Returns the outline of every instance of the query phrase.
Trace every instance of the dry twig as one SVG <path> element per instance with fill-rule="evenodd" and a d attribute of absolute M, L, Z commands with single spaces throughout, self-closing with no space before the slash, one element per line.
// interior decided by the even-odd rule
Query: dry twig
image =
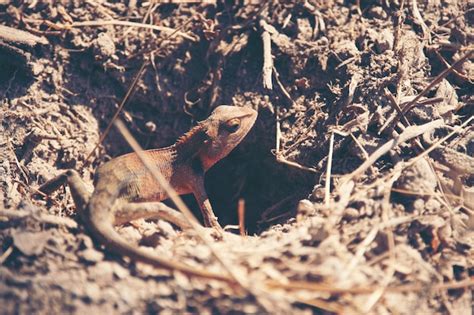
<path fill-rule="evenodd" d="M 330 285 L 326 283 L 322 283 L 298 281 L 293 281 L 287 284 L 280 283 L 270 280 L 265 283 L 271 288 L 281 288 L 289 290 L 304 290 L 320 292 L 327 292 L 333 294 L 370 294 L 379 288 L 377 286 L 359 287 L 343 288 Z M 430 291 L 432 292 L 456 289 L 465 289 L 474 287 L 474 279 L 467 279 L 469 280 L 446 282 L 448 283 L 442 283 L 434 284 L 430 283 L 426 284 L 418 283 L 414 283 L 389 287 L 386 288 L 386 292 L 392 292 L 396 293 L 409 292 Z"/>
<path fill-rule="evenodd" d="M 416 126 L 410 126 L 405 129 L 399 136 L 387 142 L 383 145 L 378 148 L 367 160 L 354 171 L 350 174 L 344 176 L 342 182 L 347 182 L 355 179 L 361 175 L 372 165 L 381 157 L 400 144 L 419 136 L 436 128 L 438 128 L 444 125 L 444 121 L 441 119 L 440 119 L 422 125 Z"/>
<path fill-rule="evenodd" d="M 331 181 L 332 161 L 333 157 L 334 137 L 334 132 L 332 132 L 330 138 L 329 149 L 327 167 L 326 175 L 325 192 L 325 206 L 328 207 L 330 206 L 330 187 Z"/>
<path fill-rule="evenodd" d="M 454 69 L 459 66 L 463 63 L 470 57 L 474 50 L 469 50 L 466 54 L 451 65 L 451 66 L 444 70 L 429 84 L 411 101 L 402 108 L 402 114 L 406 114 L 408 112 L 415 106 L 422 96 L 423 96 L 433 87 L 439 83 Z M 401 116 L 401 114 L 398 114 L 393 123 L 395 126 Z"/>
<path fill-rule="evenodd" d="M 281 134 L 279 117 L 278 116 L 278 107 L 275 113 L 276 121 L 276 145 L 275 154 L 277 162 L 285 164 L 295 168 L 313 173 L 320 173 L 316 169 L 309 167 L 304 166 L 292 161 L 290 161 L 285 158 L 280 150 Z M 284 96 L 290 101 L 294 104 L 295 103 L 286 89 L 282 83 L 279 78 L 279 74 L 274 66 L 273 68 L 273 72 L 275 76 L 275 79 Z"/>
<path fill-rule="evenodd" d="M 266 89 L 273 90 L 272 80 L 273 58 L 271 52 L 271 36 L 267 29 L 268 24 L 262 19 L 260 21 L 260 27 L 262 28 L 262 32 L 261 36 L 263 44 L 263 66 L 262 71 L 263 83 L 263 87 Z"/>
<path fill-rule="evenodd" d="M 423 35 L 425 39 L 427 39 L 428 42 L 431 43 L 431 37 L 430 30 L 424 21 L 418 8 L 417 1 L 418 0 L 411 0 L 411 5 L 413 16 L 414 18 L 421 27 L 423 31 Z"/>
<path fill-rule="evenodd" d="M 245 203 L 244 199 L 239 199 L 238 204 L 238 209 L 239 227 L 239 231 L 241 236 L 245 236 L 246 235 L 245 226 Z"/>
<path fill-rule="evenodd" d="M 0 209 L 0 217 L 5 217 L 9 219 L 14 220 L 23 219 L 27 217 L 32 217 L 42 223 L 56 225 L 61 226 L 65 226 L 72 229 L 77 228 L 77 224 L 74 220 L 64 217 L 59 217 L 55 215 L 46 214 L 39 212 L 37 213 L 24 210 L 16 210 Z"/>
<path fill-rule="evenodd" d="M 91 156 L 93 155 L 95 151 L 101 144 L 109 133 L 110 129 L 118 117 L 122 110 L 124 106 L 127 102 L 133 93 L 137 84 L 141 77 L 148 63 L 147 61 L 144 61 L 141 67 L 137 73 L 133 81 L 126 94 L 122 100 L 114 115 L 103 133 L 95 147 L 91 151 L 86 158 L 83 167 L 89 165 Z"/>
<path fill-rule="evenodd" d="M 187 34 L 183 32 L 177 31 L 175 29 L 163 26 L 153 25 L 141 23 L 127 21 L 111 20 L 98 20 L 92 21 L 74 22 L 70 24 L 66 24 L 54 23 L 47 20 L 28 19 L 24 19 L 26 22 L 39 24 L 46 23 L 50 27 L 57 30 L 67 30 L 72 28 L 91 27 L 98 27 L 110 25 L 115 26 L 122 26 L 142 28 L 150 29 L 170 34 L 172 33 L 180 36 L 191 41 L 196 42 L 196 38 Z"/>
<path fill-rule="evenodd" d="M 419 160 L 427 155 L 435 149 L 442 143 L 444 142 L 455 134 L 459 132 L 473 120 L 474 120 L 474 116 L 472 116 L 462 124 L 456 128 L 446 136 L 442 138 L 435 143 L 426 150 L 416 157 L 412 159 L 405 164 L 405 167 L 410 167 L 412 166 L 419 161 Z"/>

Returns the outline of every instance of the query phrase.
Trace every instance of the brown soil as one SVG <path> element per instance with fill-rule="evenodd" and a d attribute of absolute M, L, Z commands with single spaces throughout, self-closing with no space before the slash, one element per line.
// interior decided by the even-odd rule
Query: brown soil
<path fill-rule="evenodd" d="M 98 1 L 0 1 L 0 24 L 29 32 L 32 38 L 0 29 L 0 303 L 0 314 L 33 313 L 274 313 L 471 314 L 473 309 L 474 265 L 474 198 L 473 67 L 472 50 L 474 10 L 467 1 L 311 1 L 269 1 L 264 4 L 159 4 L 137 1 L 112 2 Z M 169 145 L 221 103 L 252 107 L 260 112 L 256 125 L 241 145 L 206 174 L 206 187 L 221 225 L 238 225 L 237 200 L 245 199 L 247 237 L 226 233 L 223 240 L 213 241 L 225 264 L 245 284 L 243 288 L 213 280 L 189 278 L 178 272 L 158 269 L 110 254 L 89 237 L 78 218 L 67 187 L 46 198 L 35 196 L 37 186 L 72 167 L 91 185 L 95 168 L 112 157 L 132 151 L 114 127 L 88 163 L 88 158 L 138 75 L 138 81 L 119 116 L 145 149 Z M 123 237 L 143 248 L 202 269 L 225 273 L 225 269 L 192 231 L 180 231 L 165 221 L 139 221 L 117 228 Z M 273 61 L 272 88 L 264 87 L 262 69 L 264 62 L 262 35 L 270 38 Z M 373 160 L 378 148 L 411 132 L 437 125 L 395 145 Z M 185 198 L 195 215 L 201 216 L 193 199 Z M 441 142 L 436 142 L 454 130 L 454 134 Z M 150 25 L 169 28 L 151 30 Z M 457 67 L 444 71 L 460 59 Z M 136 25 L 118 25 L 126 20 Z M 430 154 L 421 154 L 434 145 Z M 328 168 L 332 182 L 327 183 Z"/>

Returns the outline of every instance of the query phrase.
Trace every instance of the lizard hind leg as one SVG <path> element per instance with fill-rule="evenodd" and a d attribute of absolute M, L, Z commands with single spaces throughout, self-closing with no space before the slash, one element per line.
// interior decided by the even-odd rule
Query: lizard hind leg
<path fill-rule="evenodd" d="M 89 202 L 90 196 L 91 198 L 91 193 L 87 186 L 80 176 L 77 171 L 73 170 L 69 170 L 64 173 L 67 178 L 67 182 L 72 196 L 78 212 L 83 212 Z"/>
<path fill-rule="evenodd" d="M 145 219 L 150 219 L 154 218 L 166 220 L 174 224 L 183 230 L 191 228 L 191 226 L 185 218 L 183 214 L 169 207 L 161 202 L 150 202 L 132 203 L 120 202 L 115 205 L 115 219 L 114 224 L 118 225 L 142 218 Z"/>
<path fill-rule="evenodd" d="M 49 180 L 38 188 L 39 191 L 45 194 L 49 195 L 60 188 L 62 185 L 66 184 L 69 186 L 76 208 L 80 211 L 85 208 L 89 201 L 91 195 L 90 191 L 85 183 L 79 175 L 77 171 L 71 169 L 66 171 L 55 177 Z"/>

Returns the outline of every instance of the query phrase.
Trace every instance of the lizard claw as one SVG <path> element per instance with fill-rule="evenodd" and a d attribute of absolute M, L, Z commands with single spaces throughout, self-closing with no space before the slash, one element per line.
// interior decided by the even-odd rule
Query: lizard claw
<path fill-rule="evenodd" d="M 224 236 L 223 231 L 224 233 L 224 230 L 220 228 L 212 227 L 205 227 L 201 226 L 197 229 L 199 229 L 199 231 L 193 231 L 193 229 L 188 229 L 184 231 L 192 234 L 196 234 L 198 232 L 203 236 L 210 241 L 212 240 L 216 241 L 223 240 Z"/>
<path fill-rule="evenodd" d="M 213 228 L 210 235 L 217 241 L 219 241 L 223 240 L 224 234 L 225 231 L 224 231 L 220 225 L 219 225 L 211 227 Z"/>
<path fill-rule="evenodd" d="M 206 232 L 204 233 L 212 237 L 215 241 L 223 240 L 225 230 L 224 232 L 224 230 L 217 221 L 216 219 L 215 221 L 205 227 L 201 228 Z"/>
<path fill-rule="evenodd" d="M 223 240 L 224 230 L 219 223 L 217 219 L 217 217 L 213 216 L 212 217 L 209 223 L 210 223 L 209 225 L 212 229 L 211 237 L 212 235 L 215 240 Z"/>

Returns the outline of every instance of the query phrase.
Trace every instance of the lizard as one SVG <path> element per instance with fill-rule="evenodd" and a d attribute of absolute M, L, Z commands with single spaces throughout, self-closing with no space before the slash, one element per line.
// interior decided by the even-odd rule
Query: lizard
<path fill-rule="evenodd" d="M 201 276 L 220 279 L 229 279 L 224 276 L 192 268 L 182 263 L 166 259 L 138 249 L 125 241 L 115 230 L 113 226 L 141 218 L 161 217 L 183 228 L 189 227 L 181 213 L 164 205 L 161 201 L 168 197 L 140 160 L 137 154 L 133 152 L 115 158 L 98 167 L 95 174 L 94 183 L 95 188 L 92 195 L 76 170 L 69 170 L 48 181 L 39 188 L 42 193 L 49 194 L 67 182 L 78 212 L 88 232 L 109 250 L 132 259 L 159 267 L 178 270 L 192 276 Z M 222 105 L 215 108 L 209 117 L 199 123 L 177 140 L 175 144 L 164 148 L 142 151 L 155 165 L 178 194 L 194 194 L 202 212 L 205 226 L 222 230 L 213 211 L 204 187 L 204 175 L 213 165 L 226 156 L 243 140 L 255 123 L 258 113 L 252 108 Z"/>

